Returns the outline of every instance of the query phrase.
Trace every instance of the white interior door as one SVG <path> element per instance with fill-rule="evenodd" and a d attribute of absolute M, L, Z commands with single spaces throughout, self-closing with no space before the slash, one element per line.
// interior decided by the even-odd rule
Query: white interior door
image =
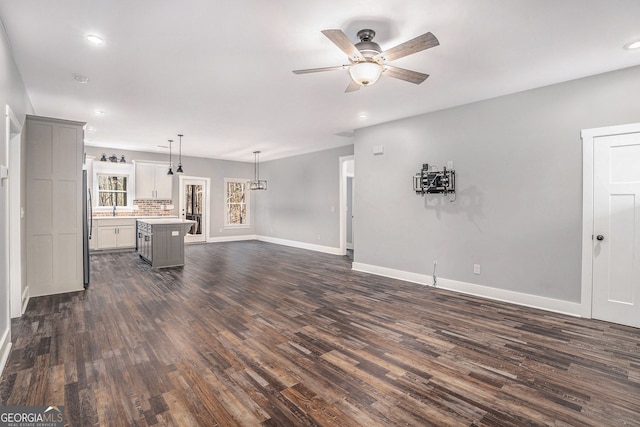
<path fill-rule="evenodd" d="M 594 139 L 594 168 L 593 275 L 592 317 L 603 320 L 636 327 L 640 327 L 640 133 L 623 134 L 599 137 Z"/>
<path fill-rule="evenodd" d="M 188 177 L 180 176 L 180 217 L 184 219 L 193 220 L 197 222 L 191 228 L 185 236 L 185 242 L 205 242 L 208 231 L 208 193 L 209 179 L 204 178 Z"/>

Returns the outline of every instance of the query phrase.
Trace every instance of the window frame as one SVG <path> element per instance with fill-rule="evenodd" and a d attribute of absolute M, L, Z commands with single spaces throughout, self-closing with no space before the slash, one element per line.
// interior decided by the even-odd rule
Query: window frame
<path fill-rule="evenodd" d="M 114 176 L 127 176 L 127 206 L 116 206 L 116 212 L 134 212 L 134 199 L 136 198 L 135 189 L 136 184 L 135 175 L 135 171 L 132 163 L 120 163 L 96 161 L 92 161 L 89 169 L 91 169 L 90 175 L 92 180 L 91 189 L 93 213 L 97 213 L 112 212 L 114 206 L 98 206 L 99 200 L 99 175 Z"/>
<path fill-rule="evenodd" d="M 131 180 L 130 175 L 121 173 L 120 174 L 110 173 L 96 173 L 96 178 L 98 182 L 97 186 L 96 199 L 96 207 L 101 208 L 112 208 L 114 205 L 100 205 L 100 193 L 120 194 L 124 194 L 125 199 L 126 203 L 123 205 L 119 205 L 115 208 L 125 208 L 130 205 L 131 189 Z M 126 181 L 126 190 L 100 190 L 100 177 L 115 177 L 124 178 Z"/>
<path fill-rule="evenodd" d="M 251 202 L 250 191 L 247 184 L 250 179 L 244 178 L 224 178 L 223 201 L 223 213 L 224 229 L 232 229 L 251 228 L 251 217 L 250 210 Z M 230 224 L 228 221 L 229 217 L 228 188 L 228 183 L 238 183 L 243 185 L 244 187 L 245 202 L 244 203 L 246 212 L 245 223 L 241 224 Z"/>

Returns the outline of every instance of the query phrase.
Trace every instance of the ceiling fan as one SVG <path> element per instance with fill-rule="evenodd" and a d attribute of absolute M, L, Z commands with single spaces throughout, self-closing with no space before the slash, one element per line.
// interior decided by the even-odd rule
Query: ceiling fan
<path fill-rule="evenodd" d="M 344 92 L 353 92 L 365 86 L 375 83 L 382 74 L 416 84 L 420 84 L 429 77 L 428 74 L 412 71 L 389 65 L 388 62 L 440 45 L 437 39 L 430 31 L 424 34 L 384 51 L 380 47 L 373 39 L 376 32 L 368 28 L 358 31 L 357 36 L 360 41 L 354 45 L 341 29 L 328 29 L 321 32 L 347 55 L 350 63 L 345 65 L 310 69 L 294 70 L 293 73 L 300 74 L 339 70 L 349 70 L 351 81 Z"/>

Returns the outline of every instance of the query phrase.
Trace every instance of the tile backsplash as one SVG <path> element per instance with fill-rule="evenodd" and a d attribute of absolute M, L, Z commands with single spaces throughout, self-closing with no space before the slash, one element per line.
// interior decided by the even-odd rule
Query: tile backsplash
<path fill-rule="evenodd" d="M 133 204 L 138 206 L 137 210 L 125 212 L 117 212 L 116 216 L 173 216 L 173 209 L 166 209 L 166 205 L 172 205 L 172 199 L 145 199 L 143 200 L 134 200 Z M 114 213 L 110 212 L 94 212 L 93 216 L 100 217 L 112 217 Z"/>

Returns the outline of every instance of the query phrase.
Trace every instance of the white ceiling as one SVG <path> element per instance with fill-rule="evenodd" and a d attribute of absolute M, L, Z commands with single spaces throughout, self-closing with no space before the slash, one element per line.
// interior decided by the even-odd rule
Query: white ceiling
<path fill-rule="evenodd" d="M 85 121 L 97 131 L 87 134 L 87 145 L 124 149 L 152 151 L 184 132 L 182 154 L 253 162 L 253 150 L 262 150 L 262 161 L 350 144 L 351 138 L 335 134 L 349 134 L 357 128 L 577 78 L 640 64 L 640 50 L 623 50 L 625 44 L 640 39 L 640 0 L 325 0 L 313 2 L 294 0 L 246 0 L 224 1 L 198 0 L 0 0 L 0 14 L 36 114 Z M 430 78 L 419 86 L 384 76 L 376 84 L 353 93 L 343 93 L 349 81 L 348 70 L 294 76 L 291 70 L 347 64 L 346 56 L 319 31 L 339 27 L 355 42 L 358 29 L 371 28 L 377 32 L 376 40 L 384 50 L 431 30 L 441 45 L 395 61 L 394 65 L 430 74 Z M 88 34 L 100 35 L 106 43 L 99 47 L 85 41 Z M 74 73 L 90 78 L 87 84 L 78 84 L 73 78 Z M 94 110 L 104 110 L 104 117 L 95 116 Z"/>

